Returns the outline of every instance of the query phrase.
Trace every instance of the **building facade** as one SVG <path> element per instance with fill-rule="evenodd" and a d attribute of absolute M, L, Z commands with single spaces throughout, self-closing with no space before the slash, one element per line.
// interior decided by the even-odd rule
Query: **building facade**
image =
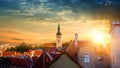
<path fill-rule="evenodd" d="M 120 21 L 113 21 L 111 25 L 110 34 L 111 32 L 111 56 L 112 64 L 112 68 L 120 68 L 120 51 L 119 53 L 120 47 Z"/>
<path fill-rule="evenodd" d="M 89 41 L 82 41 L 84 40 L 80 41 L 78 39 L 78 34 L 75 34 L 75 40 L 72 41 L 70 45 L 66 51 L 66 52 L 79 62 L 79 64 L 83 66 L 83 68 L 110 68 L 110 62 L 111 64 L 110 59 L 109 57 L 110 57 L 107 53 L 102 45 L 96 45 L 92 43 Z"/>

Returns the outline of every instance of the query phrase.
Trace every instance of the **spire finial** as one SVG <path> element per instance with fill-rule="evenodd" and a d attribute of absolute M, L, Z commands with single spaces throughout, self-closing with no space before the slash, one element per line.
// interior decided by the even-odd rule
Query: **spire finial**
<path fill-rule="evenodd" d="M 61 35 L 60 29 L 60 25 L 58 21 L 58 29 L 56 35 Z"/>

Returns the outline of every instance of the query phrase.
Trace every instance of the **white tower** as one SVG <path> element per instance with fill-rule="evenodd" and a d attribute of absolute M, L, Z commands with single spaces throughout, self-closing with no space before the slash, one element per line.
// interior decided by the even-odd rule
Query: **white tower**
<path fill-rule="evenodd" d="M 58 29 L 56 35 L 57 40 L 56 41 L 56 47 L 59 51 L 60 50 L 62 49 L 62 45 L 61 36 L 62 35 L 60 31 L 60 25 L 58 23 Z"/>

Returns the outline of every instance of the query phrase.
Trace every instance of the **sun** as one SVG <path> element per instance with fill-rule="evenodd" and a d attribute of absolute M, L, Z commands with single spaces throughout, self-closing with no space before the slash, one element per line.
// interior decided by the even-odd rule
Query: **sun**
<path fill-rule="evenodd" d="M 98 32 L 94 32 L 93 37 L 94 41 L 101 42 L 103 41 L 104 35 L 102 33 Z"/>
<path fill-rule="evenodd" d="M 93 43 L 100 44 L 101 44 L 105 42 L 105 34 L 99 31 L 96 30 L 92 32 L 92 39 Z"/>

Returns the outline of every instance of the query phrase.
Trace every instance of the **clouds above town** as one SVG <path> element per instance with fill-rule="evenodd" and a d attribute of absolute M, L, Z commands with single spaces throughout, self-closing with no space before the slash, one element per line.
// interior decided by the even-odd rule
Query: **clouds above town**
<path fill-rule="evenodd" d="M 79 19 L 79 17 L 81 17 L 85 15 L 92 16 L 92 18 L 96 18 L 97 17 L 98 19 L 103 17 L 106 18 L 110 18 L 108 17 L 113 18 L 109 16 L 119 17 L 119 14 L 116 13 L 118 13 L 120 9 L 119 10 L 120 4 L 119 6 L 120 1 L 118 0 L 113 1 L 115 0 L 2 0 L 0 1 L 1 15 L 3 11 L 4 15 L 14 15 L 12 16 L 17 15 L 22 17 L 33 18 L 39 20 L 53 20 L 57 19 L 58 20 L 60 19 L 65 21 L 67 19 L 65 18 L 75 19 Z M 100 15 L 103 14 L 105 15 Z"/>
<path fill-rule="evenodd" d="M 74 34 L 74 33 L 78 33 L 80 34 L 80 38 L 84 38 L 88 36 L 85 35 L 88 35 L 90 30 L 98 28 L 97 29 L 104 32 L 109 32 L 110 20 L 115 20 L 120 19 L 120 13 L 119 15 L 120 9 L 120 0 L 0 0 L 0 28 L 4 29 L 2 30 L 0 30 L 3 35 L 0 35 L 0 38 L 9 38 L 12 40 L 28 40 L 28 37 L 35 39 L 51 39 L 51 35 L 52 36 L 52 40 L 55 40 L 55 34 L 57 30 L 57 23 L 59 22 L 61 25 L 61 30 L 63 33 L 63 39 L 65 40 L 69 38 L 70 39 L 72 38 L 73 40 L 73 36 L 70 36 Z M 6 34 L 16 34 L 12 37 L 9 37 L 3 36 Z M 21 34 L 17 34 L 14 32 L 23 33 Z M 9 29 L 12 29 L 6 32 L 5 31 Z M 16 35 L 20 35 L 20 37 L 18 36 Z M 30 35 L 33 34 L 32 36 Z M 22 37 L 24 38 L 21 38 Z"/>

